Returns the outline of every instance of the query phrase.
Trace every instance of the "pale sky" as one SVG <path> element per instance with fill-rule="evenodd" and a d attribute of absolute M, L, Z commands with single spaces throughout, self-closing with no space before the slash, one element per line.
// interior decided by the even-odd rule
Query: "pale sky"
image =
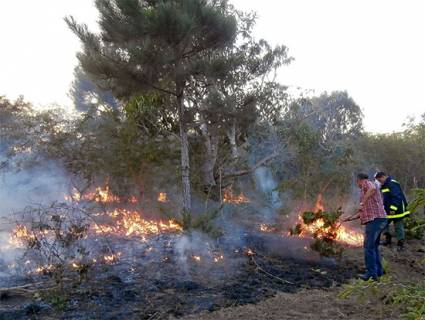
<path fill-rule="evenodd" d="M 388 132 L 400 130 L 403 122 L 409 116 L 417 116 L 425 112 L 422 88 L 425 82 L 425 1 L 419 0 L 231 0 L 240 9 L 257 11 L 259 15 L 255 35 L 276 44 L 283 44 L 289 47 L 290 53 L 296 60 L 288 67 L 284 67 L 279 74 L 280 81 L 286 85 L 314 90 L 318 94 L 323 91 L 346 90 L 364 110 L 366 129 L 375 132 Z M 0 0 L 0 94 L 12 98 L 22 94 L 30 101 L 40 106 L 56 103 L 69 106 L 71 102 L 67 95 L 73 78 L 73 70 L 77 63 L 75 56 L 80 47 L 78 39 L 68 30 L 62 17 L 71 14 L 79 21 L 88 23 L 94 29 L 96 25 L 97 13 L 91 0 Z"/>

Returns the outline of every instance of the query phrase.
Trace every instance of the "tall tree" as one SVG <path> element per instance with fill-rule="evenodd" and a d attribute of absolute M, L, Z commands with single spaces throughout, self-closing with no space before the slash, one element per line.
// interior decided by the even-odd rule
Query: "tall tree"
<path fill-rule="evenodd" d="M 236 34 L 236 20 L 230 11 L 227 0 L 96 0 L 95 4 L 100 14 L 100 34 L 91 33 L 86 25 L 77 23 L 73 17 L 67 17 L 66 21 L 71 29 L 82 41 L 84 50 L 78 55 L 82 68 L 101 88 L 112 91 L 116 97 L 126 100 L 141 94 L 156 91 L 173 97 L 175 110 L 178 116 L 181 147 L 181 167 L 183 190 L 183 213 L 191 213 L 191 196 L 188 127 L 190 116 L 187 111 L 186 91 L 189 82 L 193 76 L 209 72 L 203 57 L 205 52 L 219 50 L 234 43 Z"/>
<path fill-rule="evenodd" d="M 196 108 L 200 124 L 198 132 L 202 138 L 204 147 L 203 162 L 201 169 L 204 189 L 208 190 L 217 185 L 217 167 L 219 165 L 220 177 L 235 177 L 236 169 L 241 165 L 241 161 L 247 159 L 240 159 L 240 148 L 246 139 L 257 120 L 263 120 L 265 113 L 269 118 L 273 116 L 272 108 L 281 113 L 285 100 L 286 88 L 275 83 L 275 73 L 278 68 L 291 61 L 287 54 L 287 48 L 283 46 L 272 47 L 264 40 L 257 40 L 252 36 L 256 18 L 255 14 L 248 14 L 235 10 L 235 14 L 238 18 L 238 45 L 233 46 L 206 56 L 210 63 L 211 69 L 208 75 L 197 76 L 191 87 L 190 101 Z M 252 170 L 244 170 L 245 175 Z"/>
<path fill-rule="evenodd" d="M 282 143 L 286 144 L 292 153 L 291 158 L 285 162 L 284 171 L 279 173 L 285 178 L 281 189 L 292 189 L 297 197 L 303 197 L 305 201 L 315 197 L 320 193 L 329 192 L 332 187 L 332 194 L 336 195 L 340 192 L 345 194 L 345 189 L 352 182 L 347 172 L 352 172 L 354 165 L 354 142 L 361 136 L 363 128 L 363 115 L 361 109 L 347 93 L 348 92 L 338 92 L 324 93 L 317 97 L 303 99 L 292 104 L 285 116 L 281 128 Z M 341 190 L 335 190 L 340 186 Z"/>

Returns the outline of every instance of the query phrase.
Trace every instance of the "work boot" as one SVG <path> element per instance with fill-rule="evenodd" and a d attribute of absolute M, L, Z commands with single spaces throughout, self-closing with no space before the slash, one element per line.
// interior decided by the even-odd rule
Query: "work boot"
<path fill-rule="evenodd" d="M 359 275 L 359 278 L 364 281 L 368 281 L 370 280 L 375 281 L 379 281 L 379 278 L 377 276 L 373 276 L 366 273 L 367 274 L 363 274 Z"/>
<path fill-rule="evenodd" d="M 397 243 L 397 251 L 400 252 L 404 251 L 404 240 L 399 240 Z"/>
<path fill-rule="evenodd" d="M 392 238 L 391 234 L 385 234 L 385 240 L 381 242 L 381 245 L 386 246 L 391 246 L 392 242 Z"/>

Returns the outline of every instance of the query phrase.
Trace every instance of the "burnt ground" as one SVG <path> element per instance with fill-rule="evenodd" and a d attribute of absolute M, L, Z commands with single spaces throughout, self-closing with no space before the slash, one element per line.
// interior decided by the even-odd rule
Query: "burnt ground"
<path fill-rule="evenodd" d="M 174 251 L 173 239 L 165 236 L 156 239 L 157 247 L 150 245 L 149 250 L 131 250 L 131 259 L 124 258 L 112 265 L 95 265 L 85 276 L 82 282 L 71 276 L 63 281 L 63 288 L 58 289 L 49 277 L 38 276 L 19 280 L 16 284 L 36 283 L 24 289 L 4 292 L 0 296 L 0 320 L 37 319 L 167 319 L 171 317 L 179 318 L 195 314 L 191 319 L 199 319 L 201 312 L 207 312 L 206 319 L 214 315 L 217 310 L 239 310 L 232 308 L 254 304 L 260 305 L 278 298 L 282 294 L 298 295 L 317 290 L 325 292 L 346 282 L 359 272 L 357 261 L 346 260 L 322 259 L 311 254 L 281 255 L 288 244 L 268 235 L 245 237 L 243 247 L 222 243 L 224 260 L 216 263 L 190 260 L 183 265 L 179 256 Z M 303 250 L 305 244 L 301 242 L 298 250 Z M 250 255 L 250 249 L 254 254 Z"/>
<path fill-rule="evenodd" d="M 341 299 L 342 288 L 338 287 L 316 289 L 302 289 L 294 293 L 279 292 L 272 298 L 253 304 L 222 309 L 217 311 L 188 316 L 182 319 L 187 320 L 214 320 L 218 319 L 227 320 L 234 320 L 238 319 L 251 320 L 263 319 L 272 320 L 297 320 L 301 319 L 312 320 L 332 319 L 369 320 L 389 320 L 404 319 L 405 306 L 385 303 L 385 297 L 379 294 L 375 295 L 367 295 L 361 299 L 355 296 L 351 296 L 346 299 Z M 387 263 L 387 276 L 395 282 L 422 282 L 425 278 L 425 240 L 409 240 L 406 250 L 400 254 L 393 248 L 383 248 L 382 253 Z M 362 249 L 351 249 L 344 253 L 345 259 L 351 263 L 363 266 L 363 254 Z"/>
<path fill-rule="evenodd" d="M 9 279 L 7 286 L 29 284 L 26 288 L 0 292 L 0 320 L 39 319 L 171 319 L 276 319 L 400 319 L 400 310 L 390 308 L 378 300 L 357 301 L 354 297 L 343 301 L 339 297 L 341 285 L 356 277 L 363 265 L 362 249 L 348 249 L 340 260 L 319 258 L 310 252 L 287 254 L 286 246 L 301 251 L 305 250 L 303 240 L 297 240 L 298 247 L 269 235 L 246 236 L 243 246 L 225 243 L 217 245 L 224 257 L 219 263 L 211 263 L 202 257 L 201 262 L 190 259 L 184 265 L 175 251 L 177 244 L 172 236 L 163 235 L 150 242 L 149 247 L 129 250 L 130 254 L 111 265 L 94 265 L 80 282 L 72 273 L 64 280 L 62 289 L 58 289 L 50 277 L 44 276 Z M 424 242 L 411 241 L 403 254 L 385 247 L 383 254 L 388 263 L 391 276 L 404 281 L 424 280 L 425 266 Z M 247 255 L 250 248 L 255 255 Z"/>

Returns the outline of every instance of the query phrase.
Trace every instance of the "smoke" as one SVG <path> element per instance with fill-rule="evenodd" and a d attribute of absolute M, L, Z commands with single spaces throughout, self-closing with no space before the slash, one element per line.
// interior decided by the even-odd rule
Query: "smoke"
<path fill-rule="evenodd" d="M 15 219 L 15 215 L 26 207 L 33 205 L 45 205 L 54 201 L 62 200 L 67 188 L 68 181 L 63 170 L 54 163 L 48 162 L 39 167 L 17 171 L 9 167 L 4 168 L 0 173 L 0 239 L 0 247 L 2 254 L 0 258 L 0 266 L 8 266 L 15 264 L 21 254 L 20 250 L 10 244 L 10 232 L 14 227 Z M 0 272 L 0 280 L 7 277 L 6 272 Z M 1 269 L 8 270 L 14 268 L 3 268 Z"/>
<path fill-rule="evenodd" d="M 272 172 L 269 168 L 261 167 L 256 169 L 254 173 L 254 177 L 257 189 L 257 191 L 261 193 L 265 201 L 264 206 L 261 208 L 259 210 L 265 223 L 271 223 L 276 219 L 277 215 L 277 210 L 281 208 L 283 204 L 280 198 L 279 192 L 277 190 L 278 186 L 277 182 L 273 176 Z"/>
<path fill-rule="evenodd" d="M 0 174 L 0 216 L 3 218 L 10 218 L 12 213 L 19 211 L 28 206 L 34 204 L 46 204 L 58 200 L 62 200 L 64 195 L 67 191 L 68 181 L 64 172 L 55 163 L 46 163 L 43 166 L 20 171 L 5 171 Z"/>

